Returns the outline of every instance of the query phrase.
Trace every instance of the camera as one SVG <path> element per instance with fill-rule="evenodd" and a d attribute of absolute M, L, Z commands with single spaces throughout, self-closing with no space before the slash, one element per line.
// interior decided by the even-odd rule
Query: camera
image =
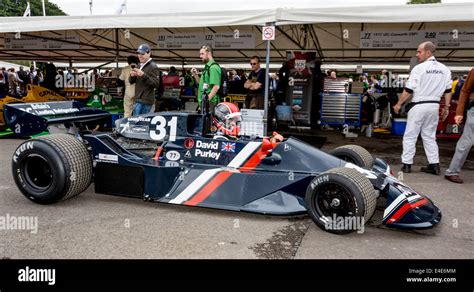
<path fill-rule="evenodd" d="M 135 69 L 137 66 L 137 65 L 133 63 L 129 66 L 131 66 L 131 69 Z"/>

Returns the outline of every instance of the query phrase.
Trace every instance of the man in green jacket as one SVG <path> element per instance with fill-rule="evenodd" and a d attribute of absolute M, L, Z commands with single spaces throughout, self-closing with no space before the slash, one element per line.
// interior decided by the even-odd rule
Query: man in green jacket
<path fill-rule="evenodd" d="M 202 71 L 202 75 L 200 78 L 196 69 L 197 68 L 192 68 L 192 74 L 196 81 L 199 85 L 198 94 L 198 100 L 199 108 L 201 108 L 202 100 L 204 91 L 207 94 L 209 107 L 209 112 L 213 112 L 216 105 L 220 102 L 220 98 L 217 93 L 220 87 L 221 79 L 221 69 L 219 65 L 213 60 L 212 50 L 210 46 L 205 45 L 200 48 L 200 57 L 201 61 L 205 64 L 204 70 Z"/>

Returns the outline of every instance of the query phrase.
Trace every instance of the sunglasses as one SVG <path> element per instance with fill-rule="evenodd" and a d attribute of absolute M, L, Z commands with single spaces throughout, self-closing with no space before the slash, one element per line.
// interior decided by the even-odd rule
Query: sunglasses
<path fill-rule="evenodd" d="M 250 63 L 250 65 L 253 65 L 251 66 L 256 65 L 257 65 L 257 63 Z"/>

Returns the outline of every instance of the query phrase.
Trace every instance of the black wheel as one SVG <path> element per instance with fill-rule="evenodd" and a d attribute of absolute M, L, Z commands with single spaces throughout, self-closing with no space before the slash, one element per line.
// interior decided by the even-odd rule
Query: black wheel
<path fill-rule="evenodd" d="M 365 224 L 371 218 L 375 211 L 376 205 L 376 196 L 373 186 L 365 176 L 354 169 L 341 167 L 329 170 L 321 174 L 314 178 L 308 187 L 305 196 L 306 206 L 308 213 L 317 226 L 329 232 L 339 234 L 346 234 L 358 230 L 362 228 L 361 224 Z"/>
<path fill-rule="evenodd" d="M 363 168 L 371 169 L 374 163 L 374 159 L 370 153 L 364 148 L 360 146 L 356 145 L 346 145 L 336 148 L 328 153 L 332 155 Z"/>
<path fill-rule="evenodd" d="M 24 195 L 29 199 L 37 203 L 44 204 L 50 204 L 73 197 L 86 189 L 90 184 L 92 177 L 92 160 L 86 148 L 81 141 L 71 135 L 63 134 L 55 134 L 26 141 L 19 146 L 14 153 L 12 161 L 12 170 L 14 179 L 17 186 Z"/>

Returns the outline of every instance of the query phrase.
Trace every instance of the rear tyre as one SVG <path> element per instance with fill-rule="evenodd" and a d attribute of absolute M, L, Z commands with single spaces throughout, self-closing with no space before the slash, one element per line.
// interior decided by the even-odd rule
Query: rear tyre
<path fill-rule="evenodd" d="M 306 207 L 309 215 L 318 227 L 331 233 L 340 234 L 347 234 L 362 228 L 361 224 L 365 224 L 374 214 L 376 206 L 376 195 L 372 184 L 365 176 L 354 169 L 341 167 L 329 170 L 321 174 L 314 178 L 308 187 L 305 195 Z"/>
<path fill-rule="evenodd" d="M 91 182 L 92 176 L 92 160 L 86 148 L 81 141 L 71 135 L 65 134 L 55 134 L 51 135 L 29 140 L 21 144 L 14 153 L 12 161 L 12 171 L 15 183 L 22 193 L 29 199 L 40 204 L 50 204 L 73 197 L 85 190 Z"/>
<path fill-rule="evenodd" d="M 371 169 L 374 163 L 374 159 L 372 155 L 364 148 L 360 146 L 356 145 L 346 145 L 336 148 L 328 153 L 348 162 L 356 165 L 363 168 Z"/>

